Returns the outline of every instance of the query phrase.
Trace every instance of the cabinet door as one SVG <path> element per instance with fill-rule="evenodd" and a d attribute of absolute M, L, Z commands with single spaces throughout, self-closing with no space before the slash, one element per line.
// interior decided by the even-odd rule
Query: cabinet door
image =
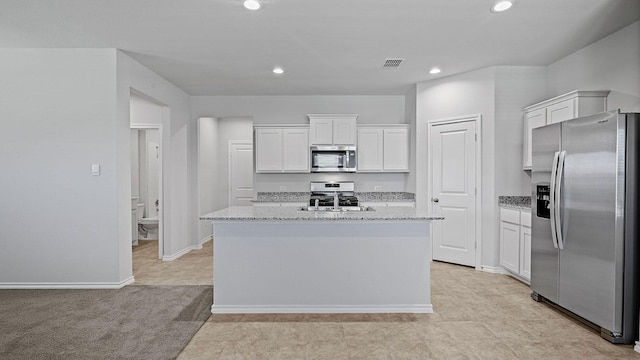
<path fill-rule="evenodd" d="M 383 163 L 383 168 L 385 172 L 402 172 L 409 171 L 409 143 L 408 128 L 400 128 L 398 129 L 384 129 L 384 140 Z"/>
<path fill-rule="evenodd" d="M 309 163 L 310 159 L 309 150 L 309 129 L 283 129 L 283 170 L 287 172 L 310 172 Z"/>
<path fill-rule="evenodd" d="M 525 131 L 524 144 L 523 169 L 531 169 L 532 163 L 532 130 L 539 127 L 543 126 L 547 124 L 546 115 L 546 108 L 536 110 L 525 113 L 524 125 Z"/>
<path fill-rule="evenodd" d="M 376 128 L 362 128 L 357 130 L 358 138 L 357 163 L 357 172 L 379 172 L 383 170 L 383 130 Z"/>
<path fill-rule="evenodd" d="M 547 124 L 551 124 L 556 123 L 575 118 L 577 116 L 576 111 L 576 104 L 575 99 L 569 99 L 547 107 Z"/>
<path fill-rule="evenodd" d="M 520 237 L 520 267 L 519 272 L 521 276 L 530 281 L 531 275 L 531 227 L 521 226 Z"/>
<path fill-rule="evenodd" d="M 519 263 L 520 253 L 519 249 L 520 237 L 520 226 L 516 224 L 501 221 L 500 228 L 500 265 L 506 269 L 515 273 L 518 273 L 520 268 Z"/>
<path fill-rule="evenodd" d="M 329 145 L 333 144 L 333 119 L 310 119 L 310 145 Z"/>
<path fill-rule="evenodd" d="M 256 129 L 256 145 L 255 149 L 256 165 L 256 172 L 282 172 L 283 168 L 282 155 L 282 129 Z"/>
<path fill-rule="evenodd" d="M 356 141 L 356 119 L 333 119 L 333 144 L 338 145 L 355 145 Z"/>

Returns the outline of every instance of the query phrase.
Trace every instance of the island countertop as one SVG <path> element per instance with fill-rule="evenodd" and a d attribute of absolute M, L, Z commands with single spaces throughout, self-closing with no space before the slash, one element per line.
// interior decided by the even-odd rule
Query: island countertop
<path fill-rule="evenodd" d="M 200 216 L 200 220 L 225 221 L 270 221 L 274 220 L 283 221 L 393 221 L 412 221 L 441 220 L 445 218 L 440 215 L 421 213 L 412 207 L 374 207 L 375 211 L 357 211 L 341 212 L 319 211 L 301 211 L 300 207 L 294 206 L 270 207 L 238 206 L 234 206 Z"/>

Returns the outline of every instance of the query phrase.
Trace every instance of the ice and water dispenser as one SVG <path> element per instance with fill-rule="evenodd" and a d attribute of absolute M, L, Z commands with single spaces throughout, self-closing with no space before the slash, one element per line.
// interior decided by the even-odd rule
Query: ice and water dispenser
<path fill-rule="evenodd" d="M 536 208 L 537 210 L 536 215 L 541 218 L 550 218 L 550 185 L 536 185 Z"/>

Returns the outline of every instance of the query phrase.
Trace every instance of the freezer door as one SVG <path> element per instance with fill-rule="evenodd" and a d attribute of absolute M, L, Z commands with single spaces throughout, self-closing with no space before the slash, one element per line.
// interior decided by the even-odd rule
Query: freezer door
<path fill-rule="evenodd" d="M 552 163 L 554 159 L 554 154 L 560 150 L 560 123 L 539 128 L 533 129 L 532 140 L 532 213 L 531 266 L 531 287 L 534 292 L 554 302 L 558 301 L 557 291 L 558 287 L 558 251 L 553 242 L 551 231 L 551 224 L 548 210 L 538 209 L 538 206 L 548 206 L 549 203 L 538 204 L 537 198 L 539 190 L 549 189 L 552 175 Z"/>
<path fill-rule="evenodd" d="M 624 191 L 625 138 L 624 120 L 618 121 L 618 113 L 604 113 L 589 117 L 563 122 L 561 134 L 562 150 L 565 154 L 563 171 L 561 175 L 560 212 L 560 230 L 564 249 L 559 251 L 559 271 L 558 304 L 580 316 L 602 327 L 615 332 L 621 332 L 622 310 L 624 235 L 623 227 Z"/>

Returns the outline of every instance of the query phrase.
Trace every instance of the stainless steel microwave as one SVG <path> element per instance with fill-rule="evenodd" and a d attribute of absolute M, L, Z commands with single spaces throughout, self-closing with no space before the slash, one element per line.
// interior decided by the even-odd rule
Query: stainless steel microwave
<path fill-rule="evenodd" d="M 356 172 L 356 146 L 310 146 L 311 166 L 311 172 L 317 173 L 328 172 Z"/>

